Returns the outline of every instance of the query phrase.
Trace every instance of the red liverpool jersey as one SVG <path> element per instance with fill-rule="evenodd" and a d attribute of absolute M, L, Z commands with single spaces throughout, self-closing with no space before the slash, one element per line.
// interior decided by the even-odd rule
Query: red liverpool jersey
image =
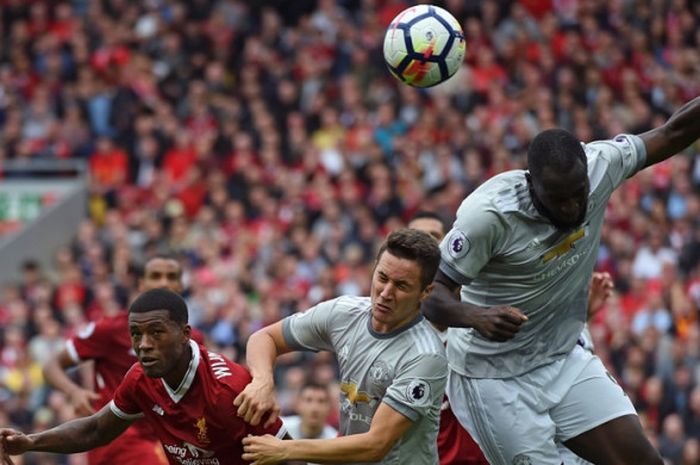
<path fill-rule="evenodd" d="M 67 341 L 66 348 L 71 357 L 76 364 L 88 360 L 95 360 L 96 391 L 100 394 L 100 399 L 94 407 L 98 410 L 112 399 L 116 389 L 129 369 L 137 360 L 132 346 L 128 328 L 128 312 L 121 312 L 114 316 L 102 318 L 96 322 L 92 322 L 87 325 L 75 336 Z"/>
<path fill-rule="evenodd" d="M 162 444 L 171 465 L 241 465 L 247 463 L 241 457 L 243 450 L 241 440 L 248 435 L 272 434 L 282 438 L 285 432 L 280 419 L 272 427 L 252 426 L 246 423 L 237 414 L 233 401 L 251 380 L 251 376 L 246 369 L 218 354 L 209 352 L 203 347 L 190 340 L 193 357 L 187 372 L 180 385 L 176 390 L 171 389 L 162 378 L 150 378 L 145 375 L 140 365 L 136 364 L 130 369 L 117 391 L 110 405 L 112 412 L 120 418 L 132 420 L 143 417 L 155 432 Z"/>

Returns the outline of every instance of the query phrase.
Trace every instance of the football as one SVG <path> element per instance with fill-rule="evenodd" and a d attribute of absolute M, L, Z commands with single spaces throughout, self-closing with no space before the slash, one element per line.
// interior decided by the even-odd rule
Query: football
<path fill-rule="evenodd" d="M 443 82 L 451 77 L 459 68 L 463 61 L 466 47 L 464 36 L 460 24 L 448 11 L 433 5 L 420 4 L 406 9 L 394 18 L 387 29 L 383 45 L 384 59 L 391 73 L 402 82 L 415 87 L 431 87 Z"/>

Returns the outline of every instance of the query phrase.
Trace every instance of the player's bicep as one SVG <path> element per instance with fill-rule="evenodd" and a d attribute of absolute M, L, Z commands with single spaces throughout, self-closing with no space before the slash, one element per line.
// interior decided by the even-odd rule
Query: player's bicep
<path fill-rule="evenodd" d="M 262 329 L 262 331 L 271 339 L 275 346 L 276 352 L 279 355 L 289 352 L 292 350 L 291 348 L 285 339 L 283 326 L 284 327 L 283 321 L 278 321 Z"/>
<path fill-rule="evenodd" d="M 437 284 L 445 288 L 452 293 L 458 293 L 462 285 L 467 285 L 473 280 L 469 279 L 459 280 L 463 282 L 461 283 L 456 281 L 443 271 L 439 269 L 438 270 L 433 281 Z"/>
<path fill-rule="evenodd" d="M 675 153 L 669 152 L 668 145 L 669 138 L 665 126 L 661 126 L 639 135 L 640 139 L 643 141 L 646 152 L 646 157 L 644 167 L 647 167 L 660 162 L 666 159 Z"/>

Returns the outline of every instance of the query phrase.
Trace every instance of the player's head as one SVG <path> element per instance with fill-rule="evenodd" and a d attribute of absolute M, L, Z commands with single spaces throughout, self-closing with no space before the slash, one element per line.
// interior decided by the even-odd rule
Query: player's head
<path fill-rule="evenodd" d="M 431 235 L 438 241 L 442 240 L 446 233 L 446 228 L 444 223 L 440 217 L 436 213 L 428 211 L 419 211 L 412 217 L 407 226 L 409 228 L 423 231 Z"/>
<path fill-rule="evenodd" d="M 390 234 L 379 250 L 373 273 L 371 294 L 373 322 L 378 324 L 382 331 L 391 331 L 411 321 L 419 313 L 420 304 L 429 294 L 433 287 L 432 282 L 440 261 L 440 251 L 436 240 L 425 232 L 413 229 L 400 229 Z"/>
<path fill-rule="evenodd" d="M 301 419 L 303 427 L 316 431 L 320 431 L 325 426 L 327 417 L 332 409 L 330 393 L 327 387 L 317 383 L 310 382 L 305 384 L 300 390 L 297 402 L 297 411 Z"/>
<path fill-rule="evenodd" d="M 538 211 L 559 229 L 571 229 L 581 225 L 586 215 L 589 190 L 586 155 L 579 141 L 570 133 L 562 129 L 549 129 L 538 134 L 528 148 L 528 165 L 529 173 L 527 177 L 533 202 Z"/>
<path fill-rule="evenodd" d="M 156 255 L 148 260 L 145 264 L 139 279 L 139 291 L 144 292 L 152 289 L 161 288 L 166 288 L 177 293 L 181 293 L 183 289 L 182 278 L 182 267 L 177 259 L 164 255 Z"/>
<path fill-rule="evenodd" d="M 190 336 L 190 328 L 188 324 L 188 312 L 186 302 L 176 293 L 163 288 L 157 288 L 145 292 L 135 299 L 129 308 L 129 329 L 132 341 L 132 345 L 137 357 L 147 376 L 156 378 L 165 377 L 178 367 L 188 355 L 187 349 Z"/>

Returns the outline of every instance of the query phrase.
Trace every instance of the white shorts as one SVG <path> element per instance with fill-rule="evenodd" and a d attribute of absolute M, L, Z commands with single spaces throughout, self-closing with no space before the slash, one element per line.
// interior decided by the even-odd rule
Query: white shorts
<path fill-rule="evenodd" d="M 482 379 L 465 377 L 450 370 L 447 389 L 449 399 L 456 417 L 478 443 L 491 465 L 560 465 L 562 460 L 556 444 L 564 442 L 615 418 L 637 413 L 629 399 L 605 368 L 599 358 L 586 351 L 577 345 L 567 357 L 515 378 L 499 379 Z"/>

